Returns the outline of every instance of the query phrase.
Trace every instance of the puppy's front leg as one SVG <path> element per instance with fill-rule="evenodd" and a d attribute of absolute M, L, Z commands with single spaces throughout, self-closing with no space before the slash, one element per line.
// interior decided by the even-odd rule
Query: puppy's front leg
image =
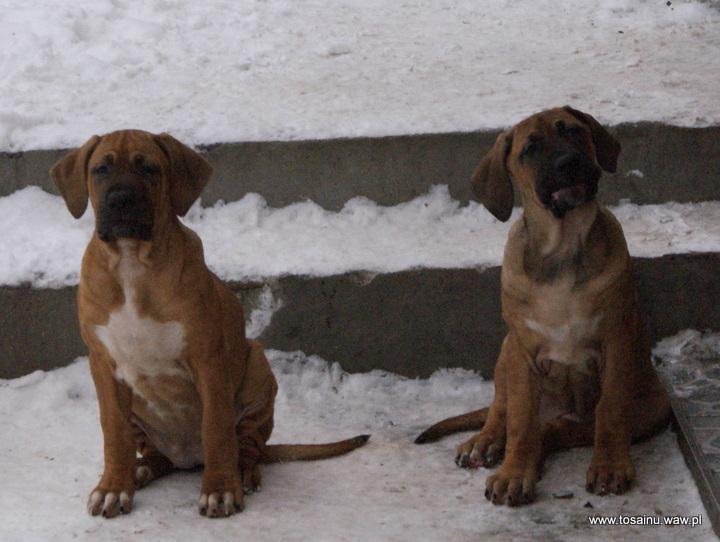
<path fill-rule="evenodd" d="M 493 402 L 488 410 L 486 422 L 481 431 L 463 443 L 457 448 L 456 459 L 456 465 L 465 468 L 476 468 L 481 465 L 487 467 L 493 467 L 501 458 L 505 448 L 507 424 L 507 371 L 508 359 L 511 349 L 509 345 L 511 338 L 507 336 L 503 341 L 500 354 L 494 370 L 494 378 L 495 394 Z"/>
<path fill-rule="evenodd" d="M 135 454 L 136 455 L 135 441 L 130 422 L 132 403 L 132 392 L 127 385 L 116 380 L 112 372 L 112 361 L 106 355 L 91 351 L 89 363 L 98 398 L 102 431 L 104 439 L 104 471 L 99 483 L 89 496 L 87 507 L 90 514 L 97 515 L 101 513 L 105 517 L 110 518 L 115 516 L 120 512 L 129 513 L 132 507 L 132 501 L 135 489 L 134 480 Z"/>
<path fill-rule="evenodd" d="M 530 355 L 521 346 L 511 331 L 507 338 L 506 375 L 507 397 L 507 440 L 505 458 L 497 473 L 487 478 L 485 496 L 495 504 L 501 504 L 505 502 L 511 507 L 531 502 L 534 498 L 534 490 L 539 477 L 542 455 L 542 444 L 539 411 L 540 391 L 536 378 L 531 374 Z"/>
<path fill-rule="evenodd" d="M 612 334 L 611 338 L 607 341 L 603 350 L 604 365 L 601 394 L 595 413 L 595 430 L 593 456 L 587 473 L 586 488 L 591 493 L 604 494 L 610 492 L 617 494 L 625 492 L 635 478 L 635 472 L 630 456 L 631 432 L 630 421 L 633 392 L 633 369 L 642 341 L 638 335 L 625 329 Z"/>
<path fill-rule="evenodd" d="M 243 490 L 238 465 L 238 444 L 235 429 L 236 420 L 234 396 L 231 380 L 224 370 L 221 362 L 211 359 L 199 369 L 196 376 L 198 388 L 203 407 L 201 435 L 204 460 L 204 469 L 201 496 L 199 502 L 199 512 L 212 518 L 229 516 L 243 509 Z"/>

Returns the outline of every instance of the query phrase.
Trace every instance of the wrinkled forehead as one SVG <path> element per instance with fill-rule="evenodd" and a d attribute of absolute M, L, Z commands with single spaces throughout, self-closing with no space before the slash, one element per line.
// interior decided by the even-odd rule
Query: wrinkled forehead
<path fill-rule="evenodd" d="M 134 162 L 140 159 L 147 162 L 153 162 L 160 166 L 166 160 L 166 156 L 155 140 L 153 134 L 139 130 L 121 130 L 104 135 L 94 151 L 90 161 L 92 163 L 106 162 L 119 163 Z"/>
<path fill-rule="evenodd" d="M 513 129 L 513 137 L 522 141 L 532 134 L 553 135 L 557 133 L 557 124 L 559 120 L 568 126 L 581 124 L 573 115 L 561 108 L 555 108 L 535 114 L 518 123 Z"/>

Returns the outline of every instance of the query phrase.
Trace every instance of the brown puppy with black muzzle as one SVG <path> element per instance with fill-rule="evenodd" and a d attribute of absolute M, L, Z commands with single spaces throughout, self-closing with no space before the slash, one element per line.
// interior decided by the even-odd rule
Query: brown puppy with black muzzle
<path fill-rule="evenodd" d="M 104 473 L 87 501 L 90 514 L 111 517 L 130 510 L 135 489 L 174 470 L 204 465 L 199 512 L 210 517 L 226 517 L 243 508 L 243 494 L 260 488 L 259 462 L 325 458 L 345 453 L 367 442 L 367 435 L 336 443 L 316 445 L 266 445 L 273 427 L 273 408 L 277 385 L 260 344 L 246 339 L 242 307 L 232 291 L 206 267 L 200 238 L 178 220 L 197 199 L 213 170 L 203 157 L 167 134 L 155 135 L 142 131 L 126 130 L 94 137 L 59 161 L 50 172 L 74 217 L 82 216 L 90 199 L 96 218 L 96 229 L 83 258 L 78 295 L 78 310 L 82 337 L 89 349 L 90 368 L 97 392 L 104 443 Z"/>
<path fill-rule="evenodd" d="M 631 442 L 650 436 L 665 426 L 671 416 L 668 398 L 653 369 L 650 358 L 650 346 L 637 303 L 630 258 L 622 229 L 615 217 L 594 199 L 602 169 L 614 173 L 621 146 L 592 116 L 568 107 L 547 110 L 529 117 L 501 135 L 475 171 L 472 182 L 475 195 L 501 221 L 509 220 L 513 204 L 512 178 L 522 195 L 524 213 L 512 226 L 505 249 L 501 278 L 502 315 L 508 329 L 494 372 L 495 396 L 492 406 L 440 422 L 419 436 L 416 443 L 428 442 L 458 430 L 483 429 L 458 447 L 456 461 L 463 468 L 494 465 L 505 454 L 499 470 L 486 481 L 486 497 L 496 504 L 520 505 L 532 501 L 544 458 L 554 450 L 594 444 L 593 455 L 585 483 L 589 492 L 623 494 L 636 476 L 629 452 Z"/>

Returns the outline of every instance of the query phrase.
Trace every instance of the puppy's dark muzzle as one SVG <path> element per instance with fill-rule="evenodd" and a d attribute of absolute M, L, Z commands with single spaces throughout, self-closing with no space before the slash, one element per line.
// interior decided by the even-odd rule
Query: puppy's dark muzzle
<path fill-rule="evenodd" d="M 536 191 L 541 202 L 558 218 L 562 218 L 566 212 L 592 200 L 597 193 L 601 170 L 595 163 L 582 153 L 573 150 L 571 151 L 559 151 L 552 154 L 542 165 L 536 183 Z"/>
<path fill-rule="evenodd" d="M 98 226 L 98 235 L 102 241 L 111 242 L 124 238 L 143 240 L 150 240 L 152 235 L 153 219 L 151 208 L 146 196 L 133 187 L 125 185 L 121 185 L 110 188 L 106 193 L 100 213 L 100 218 Z"/>

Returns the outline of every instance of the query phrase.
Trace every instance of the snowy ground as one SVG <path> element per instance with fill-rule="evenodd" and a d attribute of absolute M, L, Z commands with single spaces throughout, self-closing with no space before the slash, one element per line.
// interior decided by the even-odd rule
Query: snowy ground
<path fill-rule="evenodd" d="M 550 0 L 416 0 L 404 3 L 381 0 L 265 0 L 198 2 L 190 0 L 6 0 L 0 26 L 0 151 L 78 146 L 91 134 L 127 127 L 171 132 L 187 143 L 312 138 L 467 130 L 511 125 L 533 111 L 567 103 L 590 111 L 607 123 L 652 120 L 690 126 L 720 123 L 720 14 L 716 3 L 696 0 L 575 0 L 561 3 Z"/>
<path fill-rule="evenodd" d="M 209 266 L 226 280 L 249 280 L 293 274 L 325 276 L 348 271 L 388 272 L 416 268 L 462 268 L 500 264 L 510 222 L 501 224 L 476 202 L 464 207 L 450 197 L 446 186 L 436 186 L 427 194 L 393 207 L 382 207 L 364 198 L 354 198 L 339 212 L 326 211 L 312 202 L 304 202 L 277 209 L 268 208 L 261 195 L 249 194 L 239 201 L 207 208 L 196 205 L 183 220 L 202 237 Z M 89 210 L 79 222 L 72 218 L 60 197 L 50 195 L 35 187 L 28 187 L 0 200 L 0 285 L 32 284 L 37 287 L 57 287 L 76 284 L 82 255 L 93 228 L 93 213 Z M 704 202 L 695 204 L 621 205 L 611 209 L 622 223 L 632 255 L 651 257 L 674 253 L 720 251 L 720 202 Z"/>
<path fill-rule="evenodd" d="M 465 370 L 440 371 L 427 380 L 411 380 L 380 372 L 350 375 L 316 357 L 272 351 L 268 354 L 280 384 L 274 442 L 318 442 L 367 432 L 373 435 L 367 446 L 347 456 L 331 460 L 266 466 L 261 493 L 248 498 L 246 511 L 228 520 L 209 520 L 198 515 L 196 508 L 201 473 L 179 473 L 158 481 L 137 494 L 133 514 L 112 520 L 88 517 L 84 503 L 101 470 L 101 440 L 95 396 L 85 357 L 65 368 L 32 374 L 16 380 L 0 380 L 0 463 L 3 467 L 0 501 L 0 538 L 3 542 L 61 540 L 206 540 L 235 538 L 254 541 L 353 540 L 413 541 L 606 540 L 698 541 L 714 539 L 697 491 L 671 430 L 631 449 L 638 473 L 638 483 L 627 495 L 600 497 L 587 495 L 582 485 L 591 453 L 588 448 L 558 454 L 548 461 L 536 504 L 518 510 L 492 506 L 483 497 L 486 470 L 467 472 L 453 465 L 454 447 L 465 435 L 449 437 L 439 443 L 417 446 L 411 440 L 432 421 L 491 402 L 492 384 Z M 703 515 L 702 527 L 589 527 L 587 515 Z M 556 499 L 551 495 L 572 491 L 572 499 Z"/>

